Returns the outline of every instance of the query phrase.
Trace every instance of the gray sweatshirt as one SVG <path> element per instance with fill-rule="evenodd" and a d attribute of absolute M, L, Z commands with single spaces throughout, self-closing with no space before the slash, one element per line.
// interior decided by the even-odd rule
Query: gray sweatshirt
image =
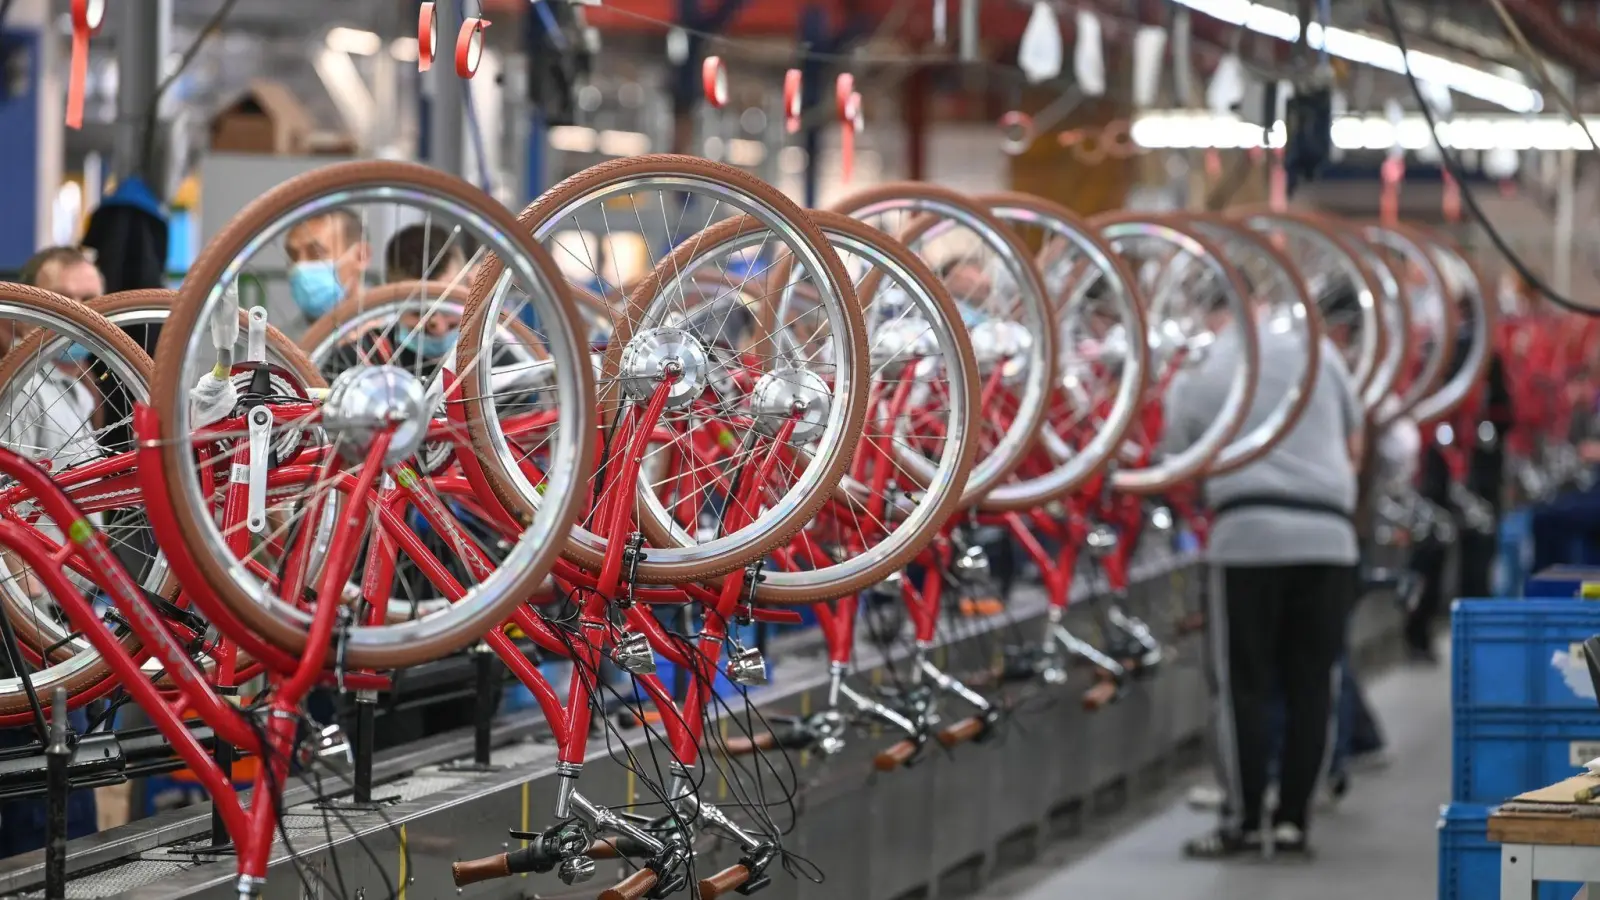
<path fill-rule="evenodd" d="M 1357 497 L 1356 471 L 1348 452 L 1350 439 L 1361 430 L 1365 416 L 1353 381 L 1335 346 L 1324 340 L 1316 385 L 1303 415 L 1287 435 L 1263 457 L 1231 473 L 1206 481 L 1204 499 L 1211 508 L 1241 498 L 1287 500 L 1353 512 Z M 1358 559 L 1357 535 L 1349 518 L 1314 510 L 1252 505 L 1224 511 L 1212 525 L 1207 552 L 1210 562 L 1239 566 L 1318 564 L 1354 565 Z M 1228 333 L 1216 342 L 1203 360 L 1176 377 L 1167 397 L 1164 448 L 1176 451 L 1191 445 L 1221 412 L 1237 361 L 1237 340 Z M 1299 334 L 1259 327 L 1261 373 L 1249 413 L 1238 435 L 1246 435 L 1272 414 L 1303 372 L 1304 352 Z"/>

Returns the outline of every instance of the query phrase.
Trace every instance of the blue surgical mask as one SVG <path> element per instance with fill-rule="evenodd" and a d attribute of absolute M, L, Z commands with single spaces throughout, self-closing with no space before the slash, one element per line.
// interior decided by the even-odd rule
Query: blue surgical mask
<path fill-rule="evenodd" d="M 70 345 L 61 357 L 62 361 L 70 363 L 81 364 L 88 361 L 91 356 L 90 349 L 80 344 L 75 343 Z"/>
<path fill-rule="evenodd" d="M 296 262 L 289 269 L 289 284 L 293 300 L 308 320 L 319 319 L 333 309 L 344 298 L 344 288 L 339 279 L 335 262 L 326 260 Z"/>
<path fill-rule="evenodd" d="M 399 344 L 402 349 L 409 349 L 424 359 L 438 359 L 447 356 L 455 347 L 459 334 L 457 329 L 451 329 L 443 334 L 434 334 L 422 329 L 410 330 L 402 326 L 399 330 L 400 339 Z"/>

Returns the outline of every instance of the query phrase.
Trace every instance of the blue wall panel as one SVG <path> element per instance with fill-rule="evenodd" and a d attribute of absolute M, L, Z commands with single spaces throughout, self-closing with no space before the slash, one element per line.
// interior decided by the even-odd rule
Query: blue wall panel
<path fill-rule="evenodd" d="M 28 73 L 26 89 L 19 95 L 0 98 L 0 197 L 4 197 L 4 207 L 0 211 L 0 271 L 17 271 L 36 249 L 37 185 L 39 162 L 38 106 L 40 53 L 37 31 L 0 31 L 0 39 L 26 57 Z"/>

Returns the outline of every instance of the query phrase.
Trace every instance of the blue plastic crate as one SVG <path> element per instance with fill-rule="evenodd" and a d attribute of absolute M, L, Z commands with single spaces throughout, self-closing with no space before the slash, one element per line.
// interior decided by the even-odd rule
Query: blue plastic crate
<path fill-rule="evenodd" d="M 1500 893 L 1500 844 L 1489 842 L 1486 835 L 1490 806 L 1460 803 L 1454 803 L 1442 809 L 1438 825 L 1438 900 L 1498 900 Z M 1579 884 L 1541 883 L 1535 895 L 1538 900 L 1571 900 L 1583 886 Z"/>
<path fill-rule="evenodd" d="M 1595 701 L 1580 643 L 1600 632 L 1600 602 L 1565 600 L 1490 600 L 1468 599 L 1455 602 L 1452 609 L 1452 703 L 1457 712 L 1562 710 L 1591 713 L 1600 722 L 1600 705 Z"/>
<path fill-rule="evenodd" d="M 1600 583 L 1600 568 L 1592 565 L 1560 564 L 1542 570 L 1527 580 L 1524 589 L 1524 596 L 1535 598 L 1578 598 L 1584 583 Z"/>
<path fill-rule="evenodd" d="M 1524 792 L 1547 786 L 1581 773 L 1585 762 L 1600 756 L 1600 712 L 1580 713 L 1549 710 L 1529 712 L 1503 711 L 1458 711 L 1454 712 L 1453 735 L 1452 801 L 1472 803 L 1498 803 Z"/>

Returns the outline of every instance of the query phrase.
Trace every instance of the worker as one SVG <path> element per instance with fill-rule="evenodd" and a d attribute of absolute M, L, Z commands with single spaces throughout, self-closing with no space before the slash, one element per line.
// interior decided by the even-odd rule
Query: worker
<path fill-rule="evenodd" d="M 464 294 L 468 255 L 464 236 L 457 230 L 430 222 L 406 227 L 397 232 L 386 245 L 384 255 L 386 283 L 429 281 L 461 288 Z M 417 298 L 429 302 L 425 323 L 423 313 L 411 312 L 400 315 L 396 342 L 401 353 L 409 351 L 426 360 L 441 359 L 453 350 L 459 331 L 460 315 L 452 309 L 433 308 L 431 302 L 438 299 L 437 292 L 419 288 Z"/>
<path fill-rule="evenodd" d="M 86 349 L 74 344 L 59 358 L 40 367 L 40 372 L 15 390 L 8 388 L 3 405 L 6 423 L 0 443 L 29 457 L 60 466 L 86 461 L 101 455 L 93 422 L 98 395 L 88 384 Z M 103 280 L 90 255 L 80 248 L 60 246 L 40 250 L 22 266 L 21 281 L 81 302 L 92 300 L 103 294 Z M 0 801 L 0 859 L 36 850 L 44 847 L 47 810 L 43 797 Z M 93 835 L 98 829 L 96 791 L 85 789 L 70 792 L 67 807 L 68 839 Z M 26 727 L 0 730 L 0 748 L 22 747 L 39 740 L 35 729 Z M 9 350 L 17 335 L 14 320 L 0 320 L 0 353 Z M 80 709 L 70 714 L 69 723 L 80 734 L 88 729 L 87 715 Z M 8 663 L 0 662 L 6 676 L 14 676 Z"/>
<path fill-rule="evenodd" d="M 1217 769 L 1225 795 L 1219 827 L 1184 844 L 1185 855 L 1217 860 L 1253 852 L 1307 853 L 1310 804 L 1323 765 L 1333 708 L 1332 671 L 1344 647 L 1347 614 L 1356 588 L 1357 540 L 1352 518 L 1356 500 L 1356 462 L 1361 457 L 1364 414 L 1351 377 L 1332 341 L 1324 341 L 1314 390 L 1300 419 L 1274 448 L 1255 462 L 1205 483 L 1204 498 L 1214 515 L 1207 552 L 1212 574 L 1208 615 L 1215 687 Z M 1207 321 L 1219 335 L 1208 352 L 1175 377 L 1163 408 L 1169 411 L 1162 447 L 1168 452 L 1191 446 L 1222 412 L 1242 356 L 1236 329 L 1225 327 L 1229 315 L 1219 301 Z M 1306 349 L 1293 331 L 1276 331 L 1263 322 L 1256 326 L 1260 344 L 1259 382 L 1241 433 L 1249 433 L 1276 410 L 1299 379 Z M 1271 823 L 1264 820 L 1263 801 L 1270 777 L 1273 709 L 1281 696 L 1285 717 L 1277 806 Z"/>
<path fill-rule="evenodd" d="M 370 251 L 360 217 L 348 209 L 336 208 L 301 221 L 291 228 L 285 238 L 285 250 L 290 262 L 288 277 L 291 296 L 307 326 L 331 311 L 342 301 L 360 292 L 364 284 L 364 273 L 370 261 Z"/>

